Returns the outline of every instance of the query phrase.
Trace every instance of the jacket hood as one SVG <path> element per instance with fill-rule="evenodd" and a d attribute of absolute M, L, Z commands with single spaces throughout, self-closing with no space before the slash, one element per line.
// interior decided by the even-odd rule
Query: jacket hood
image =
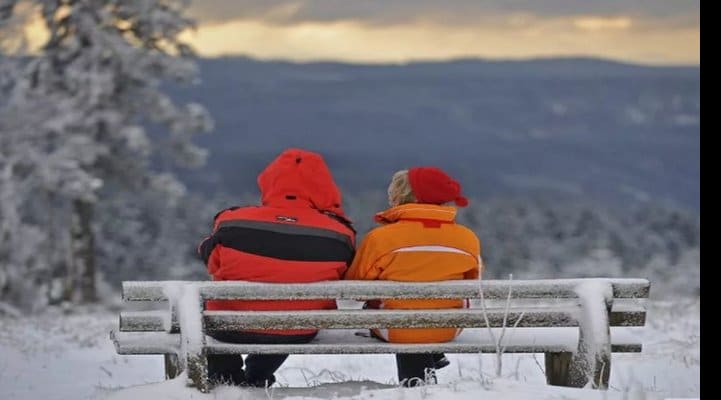
<path fill-rule="evenodd" d="M 284 151 L 259 174 L 257 181 L 261 193 L 262 205 L 286 207 L 308 206 L 319 210 L 333 213 L 345 218 L 345 214 L 341 206 L 341 193 L 334 181 L 328 167 L 320 154 L 296 148 L 291 148 Z"/>

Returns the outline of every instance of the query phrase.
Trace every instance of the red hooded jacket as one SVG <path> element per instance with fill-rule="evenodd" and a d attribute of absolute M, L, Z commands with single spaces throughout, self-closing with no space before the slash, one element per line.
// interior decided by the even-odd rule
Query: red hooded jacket
<path fill-rule="evenodd" d="M 341 195 L 322 157 L 318 154 L 298 149 L 288 149 L 279 155 L 257 178 L 262 197 L 262 206 L 234 207 L 222 211 L 215 217 L 213 233 L 201 243 L 198 250 L 214 280 L 239 280 L 278 283 L 301 283 L 340 279 L 354 257 L 355 233 L 341 207 Z M 335 300 L 319 300 L 297 301 L 208 301 L 206 307 L 210 310 L 287 310 L 336 309 Z M 265 330 L 256 332 L 285 335 L 301 335 L 315 333 L 315 330 Z"/>

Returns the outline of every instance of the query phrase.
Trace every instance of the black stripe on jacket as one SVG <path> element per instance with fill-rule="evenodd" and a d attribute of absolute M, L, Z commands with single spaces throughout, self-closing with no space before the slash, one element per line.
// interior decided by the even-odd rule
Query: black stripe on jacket
<path fill-rule="evenodd" d="M 221 222 L 213 235 L 202 243 L 199 250 L 206 265 L 215 246 L 219 244 L 229 248 L 248 253 L 277 259 L 297 261 L 344 261 L 349 264 L 352 260 L 354 255 L 354 250 L 350 237 L 339 232 L 322 228 L 260 221 L 242 220 L 230 220 Z"/>

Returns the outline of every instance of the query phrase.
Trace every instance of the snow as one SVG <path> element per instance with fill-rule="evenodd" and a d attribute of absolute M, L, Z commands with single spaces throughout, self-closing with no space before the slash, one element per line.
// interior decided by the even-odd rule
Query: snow
<path fill-rule="evenodd" d="M 178 304 L 178 317 L 181 331 L 184 338 L 181 350 L 183 354 L 189 353 L 198 354 L 200 353 L 205 342 L 202 332 L 202 313 L 198 288 L 194 285 L 185 285 L 180 287 L 180 298 L 169 297 L 169 304 Z"/>
<path fill-rule="evenodd" d="M 550 293 L 557 298 L 577 297 L 576 288 L 579 284 L 590 281 L 595 282 L 601 280 L 612 284 L 614 298 L 641 298 L 648 297 L 649 283 L 648 279 L 622 278 L 575 278 L 577 279 L 487 280 L 479 281 L 467 280 L 436 282 L 422 282 L 358 281 L 350 280 L 287 284 L 280 283 L 275 284 L 241 281 L 210 281 L 199 283 L 176 281 L 126 281 L 122 283 L 123 298 L 130 301 L 147 300 L 153 301 L 167 299 L 166 292 L 172 287 L 186 285 L 197 286 L 205 298 L 222 299 L 232 298 L 255 299 L 290 299 L 294 300 L 323 298 L 363 300 L 381 298 L 412 298 L 416 296 L 439 298 L 480 298 L 480 287 L 482 287 L 484 299 L 506 299 L 510 290 L 514 297 L 548 297 Z"/>
<path fill-rule="evenodd" d="M 68 315 L 57 309 L 50 309 L 40 315 L 19 318 L 8 315 L 0 316 L 0 400 L 24 399 L 106 399 L 110 400 L 181 399 L 324 399 L 332 398 L 377 399 L 438 399 L 461 400 L 473 398 L 517 400 L 534 399 L 571 399 L 586 400 L 700 398 L 700 299 L 694 298 L 670 301 L 650 300 L 647 326 L 638 334 L 644 345 L 643 353 L 614 354 L 609 391 L 547 386 L 542 372 L 543 356 L 524 354 L 505 354 L 503 364 L 504 368 L 500 377 L 495 375 L 495 354 L 448 354 L 452 364 L 438 372 L 439 384 L 420 388 L 404 389 L 395 387 L 395 364 L 393 355 L 292 355 L 278 372 L 278 386 L 267 390 L 219 386 L 207 395 L 187 386 L 184 376 L 164 382 L 162 356 L 118 355 L 108 337 L 109 330 L 117 328 L 117 310 L 83 309 Z"/>
<path fill-rule="evenodd" d="M 611 350 L 610 345 L 609 319 L 607 307 L 611 305 L 613 300 L 613 292 L 610 285 L 601 281 L 590 281 L 579 284 L 576 288 L 582 306 L 581 311 L 582 315 L 579 319 L 579 330 L 583 332 L 583 340 L 580 345 L 579 355 L 585 356 L 584 364 L 589 368 L 585 372 L 590 375 L 586 377 L 588 383 L 593 383 L 598 361 L 602 363 L 601 368 L 605 367 Z"/>
<path fill-rule="evenodd" d="M 496 352 L 499 345 L 503 348 L 505 353 L 524 353 L 541 349 L 560 352 L 571 352 L 576 351 L 579 339 L 578 328 L 543 328 L 505 329 L 507 334 L 501 337 L 504 328 L 466 328 L 453 342 L 433 344 L 411 344 L 385 343 L 366 336 L 355 335 L 357 329 L 344 329 L 322 330 L 314 341 L 308 344 L 274 345 L 271 349 L 264 345 L 242 344 L 227 344 L 207 336 L 208 347 L 219 353 L 259 353 L 328 354 L 340 354 L 355 353 L 362 354 L 408 352 L 442 352 L 459 353 Z M 120 354 L 159 354 L 173 352 L 180 347 L 180 335 L 170 334 L 163 332 L 112 332 L 113 338 L 118 340 L 117 346 Z M 615 351 L 637 351 L 641 327 L 620 327 L 611 329 L 612 345 L 625 349 Z M 353 345 L 353 349 L 343 348 L 346 344 Z"/>

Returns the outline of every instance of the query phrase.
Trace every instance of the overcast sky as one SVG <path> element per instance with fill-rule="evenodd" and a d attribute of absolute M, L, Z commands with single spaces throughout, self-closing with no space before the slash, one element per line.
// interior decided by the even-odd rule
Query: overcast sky
<path fill-rule="evenodd" d="M 316 61 L 323 60 L 368 63 L 400 63 L 418 60 L 445 60 L 457 58 L 510 59 L 561 56 L 589 56 L 650 65 L 698 65 L 700 61 L 700 0 L 370 0 L 192 0 L 188 14 L 197 21 L 197 29 L 183 36 L 203 56 L 243 55 L 263 59 L 278 59 L 298 61 Z M 39 48 L 48 37 L 38 13 L 21 24 L 32 48 Z"/>
<path fill-rule="evenodd" d="M 700 1 L 679 0 L 388 0 L 195 0 L 191 6 L 191 15 L 198 20 L 198 30 L 187 37 L 202 55 L 212 56 L 241 54 L 263 59 L 318 60 L 333 60 L 355 62 L 405 62 L 413 60 L 438 60 L 465 57 L 502 58 L 523 58 L 543 56 L 596 56 L 648 64 L 698 64 L 700 56 Z"/>

